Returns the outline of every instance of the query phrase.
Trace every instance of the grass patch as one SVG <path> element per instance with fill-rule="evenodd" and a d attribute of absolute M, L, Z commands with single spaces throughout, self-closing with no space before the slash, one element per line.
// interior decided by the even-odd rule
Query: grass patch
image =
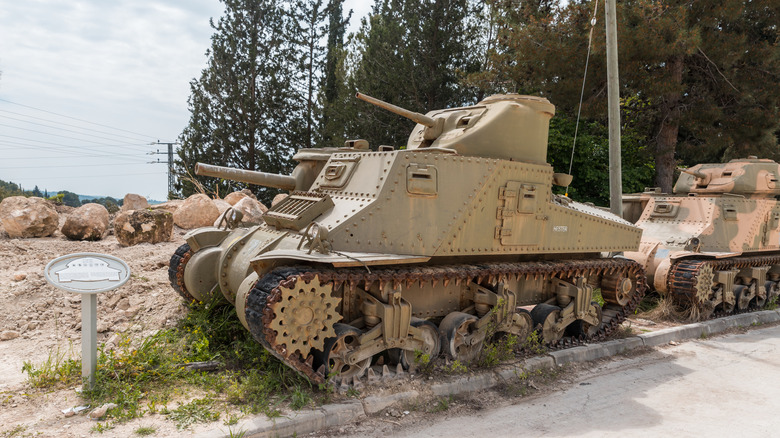
<path fill-rule="evenodd" d="M 142 436 L 148 436 L 152 435 L 156 432 L 156 428 L 148 426 L 143 426 L 138 428 L 133 432 L 137 435 Z"/>
<path fill-rule="evenodd" d="M 222 411 L 230 411 L 228 406 L 233 405 L 245 413 L 265 413 L 270 417 L 281 416 L 280 405 L 285 404 L 294 409 L 301 409 L 312 404 L 315 391 L 309 382 L 271 356 L 240 323 L 232 305 L 219 300 L 208 303 L 192 303 L 189 314 L 175 327 L 158 331 L 144 338 L 122 337 L 114 349 L 99 347 L 95 386 L 81 393 L 82 403 L 97 406 L 106 403 L 116 403 L 117 407 L 109 411 L 106 418 L 116 422 L 123 422 L 149 414 L 165 413 L 181 428 L 197 422 L 218 420 Z M 81 383 L 81 360 L 67 359 L 65 353 L 55 351 L 41 364 L 25 363 L 23 368 L 32 387 L 44 390 L 57 387 L 75 386 Z M 219 370 L 211 373 L 186 370 L 185 363 L 218 361 L 221 365 Z M 99 434 L 113 425 L 107 422 L 98 424 L 92 429 Z M 166 407 L 175 400 L 190 401 L 171 411 Z M 199 397 L 192 401 L 191 391 Z"/>
<path fill-rule="evenodd" d="M 71 383 L 74 379 L 74 376 L 80 376 L 81 366 L 81 361 L 65 357 L 70 355 L 58 350 L 50 351 L 46 360 L 37 365 L 25 360 L 23 364 L 22 371 L 28 373 L 28 382 L 35 388 L 47 388 L 63 384 Z"/>
<path fill-rule="evenodd" d="M 215 410 L 215 401 L 207 397 L 205 398 L 192 400 L 191 402 L 182 405 L 169 413 L 168 417 L 175 422 L 178 429 L 184 429 L 196 423 L 206 423 L 216 421 L 220 418 L 220 413 Z"/>
<path fill-rule="evenodd" d="M 481 352 L 480 357 L 478 362 L 478 366 L 485 367 L 492 367 L 515 357 L 515 350 L 519 347 L 518 336 L 507 333 L 498 333 L 490 342 L 486 342 Z"/>

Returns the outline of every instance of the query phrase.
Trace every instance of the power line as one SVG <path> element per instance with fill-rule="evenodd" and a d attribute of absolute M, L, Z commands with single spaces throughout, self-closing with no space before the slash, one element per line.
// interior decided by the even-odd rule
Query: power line
<path fill-rule="evenodd" d="M 46 135 L 73 140 L 100 145 L 104 145 L 102 143 L 84 139 L 62 135 L 48 133 L 44 132 L 20 127 L 11 125 L 4 124 L 0 123 L 0 126 L 10 127 L 11 128 L 35 133 L 41 135 Z M 124 146 L 128 146 L 130 144 L 117 144 L 118 147 Z"/>
<path fill-rule="evenodd" d="M 95 167 L 102 166 L 100 167 L 111 166 L 129 166 L 144 165 L 148 163 L 144 162 L 137 162 L 135 163 L 115 163 L 93 164 L 85 164 L 63 165 L 52 165 L 24 166 L 4 167 L 0 167 L 0 170 L 29 169 L 54 168 L 65 168 L 88 167 Z"/>
<path fill-rule="evenodd" d="M 60 147 L 41 146 L 15 142 L 4 140 L 5 143 L 14 144 L 28 148 L 48 150 L 48 151 L 63 152 L 63 149 L 77 149 L 74 151 L 68 151 L 72 156 L 83 157 L 105 157 L 109 158 L 130 157 L 138 157 L 138 153 L 130 154 L 121 154 L 117 153 L 105 155 L 106 151 L 104 150 L 97 150 L 85 147 L 74 146 L 29 139 L 5 135 L 0 134 L 0 137 L 5 137 L 46 144 L 49 144 Z M 98 154 L 87 154 L 81 151 L 84 150 L 98 152 Z M 14 146 L 7 149 L 19 149 L 19 147 Z"/>
<path fill-rule="evenodd" d="M 124 176 L 131 176 L 154 175 L 159 175 L 159 173 L 154 172 L 150 173 L 139 173 L 121 174 L 99 175 L 80 175 L 76 176 L 72 175 L 68 176 L 46 176 L 45 178 L 46 180 L 53 179 L 61 179 L 84 178 L 110 178 Z M 37 176 L 30 176 L 28 177 L 14 178 L 15 181 L 34 180 L 39 181 L 44 178 Z"/>
<path fill-rule="evenodd" d="M 111 135 L 117 137 L 125 138 L 143 142 L 148 141 L 145 139 L 140 139 L 136 137 L 132 137 L 99 130 L 97 130 L 57 121 L 33 116 L 26 114 L 5 110 L 0 109 L 0 113 L 1 112 L 12 114 L 37 120 L 53 123 L 76 128 L 78 129 Z"/>
<path fill-rule="evenodd" d="M 158 136 L 147 135 L 127 130 L 93 122 L 49 111 L 27 105 L 21 104 L 4 99 L 0 98 L 0 101 L 6 102 L 15 105 L 39 111 L 78 121 L 119 131 L 150 138 L 157 138 Z"/>
<path fill-rule="evenodd" d="M 47 128 L 69 132 L 84 136 L 92 137 L 112 141 L 116 141 L 116 139 L 105 137 L 99 136 L 92 134 L 84 133 L 73 130 L 53 126 L 30 121 L 25 120 L 2 115 L 0 115 L 3 118 L 17 121 Z M 138 147 L 136 143 L 122 143 L 123 146 L 129 146 Z M 42 132 L 38 133 L 49 135 L 58 135 Z M 83 141 L 89 141 L 87 140 L 80 140 Z M 7 125 L 1 125 L 4 126 L 9 126 Z M 18 129 L 22 129 L 17 127 L 16 127 Z"/>

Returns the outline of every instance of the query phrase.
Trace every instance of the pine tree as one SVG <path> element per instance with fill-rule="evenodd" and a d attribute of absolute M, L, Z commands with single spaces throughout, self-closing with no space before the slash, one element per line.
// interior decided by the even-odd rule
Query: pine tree
<path fill-rule="evenodd" d="M 355 90 L 423 114 L 433 109 L 455 106 L 474 101 L 474 96 L 467 93 L 459 86 L 460 74 L 470 62 L 469 42 L 473 36 L 467 25 L 470 3 L 466 0 L 381 0 L 376 2 L 369 17 L 363 21 L 359 32 L 351 41 L 350 50 L 342 54 L 336 69 L 336 76 L 341 78 L 343 84 L 327 115 L 326 133 L 335 139 L 358 138 L 368 139 L 374 147 L 381 144 L 404 146 L 414 122 L 354 99 Z"/>
<path fill-rule="evenodd" d="M 299 143 L 304 107 L 295 88 L 299 64 L 291 34 L 290 12 L 278 0 L 222 0 L 225 5 L 224 15 L 216 23 L 210 22 L 214 31 L 211 47 L 207 52 L 208 66 L 203 70 L 200 78 L 191 82 L 191 95 L 188 101 L 191 114 L 189 123 L 180 136 L 181 147 L 178 154 L 177 167 L 180 178 L 177 187 L 185 196 L 196 191 L 195 179 L 208 191 L 218 191 L 223 196 L 228 189 L 243 188 L 245 184 L 205 177 L 195 177 L 192 170 L 198 161 L 237 168 L 277 173 L 289 173 L 291 166 L 290 157 L 296 148 L 304 145 Z M 268 203 L 277 190 L 257 187 L 258 198 Z"/>
<path fill-rule="evenodd" d="M 624 105 L 632 110 L 628 123 L 644 131 L 648 142 L 653 142 L 657 185 L 670 192 L 678 159 L 686 164 L 725 159 L 755 153 L 771 158 L 777 158 L 778 105 L 780 101 L 780 88 L 773 86 L 780 78 L 779 30 L 780 6 L 771 0 L 728 0 L 715 5 L 691 0 L 628 0 L 618 3 L 618 37 L 621 89 Z M 571 2 L 559 9 L 528 1 L 523 9 L 497 0 L 495 4 L 503 13 L 492 77 L 494 83 L 510 80 L 519 92 L 543 94 L 562 110 L 571 114 L 579 98 L 590 21 L 594 4 Z M 606 114 L 606 82 L 603 14 L 593 35 L 593 48 L 585 97 L 585 114 L 593 117 Z"/>

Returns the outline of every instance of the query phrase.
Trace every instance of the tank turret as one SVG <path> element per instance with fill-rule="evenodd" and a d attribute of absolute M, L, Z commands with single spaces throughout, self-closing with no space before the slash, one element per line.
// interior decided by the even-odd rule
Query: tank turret
<path fill-rule="evenodd" d="M 725 312 L 744 311 L 752 306 L 761 307 L 769 300 L 777 300 L 780 277 L 780 203 L 776 200 L 780 193 L 780 165 L 772 160 L 750 157 L 723 163 L 700 164 L 683 170 L 674 188 L 674 194 L 665 194 L 653 189 L 644 193 L 624 196 L 624 210 L 644 231 L 639 251 L 625 253 L 629 257 L 645 265 L 649 284 L 660 294 L 672 296 L 681 306 L 694 308 L 700 316 L 706 317 L 719 309 Z"/>
<path fill-rule="evenodd" d="M 236 172 L 199 166 L 203 173 L 291 190 L 290 196 L 264 213 L 264 223 L 250 228 L 205 228 L 192 231 L 171 260 L 169 272 L 173 287 L 187 298 L 203 299 L 221 292 L 235 307 L 240 320 L 261 344 L 283 362 L 317 383 L 331 376 L 351 380 L 361 376 L 379 353 L 405 367 L 412 365 L 416 351 L 434 357 L 441 353 L 466 364 L 478 358 L 487 337 L 499 331 L 525 338 L 536 327 L 546 343 L 557 344 L 610 332 L 638 303 L 644 290 L 642 266 L 626 259 L 607 257 L 609 253 L 638 250 L 641 230 L 626 221 L 600 209 L 553 194 L 552 184 L 567 184 L 572 177 L 555 173 L 546 160 L 548 122 L 555 109 L 546 99 L 516 95 L 492 96 L 473 106 L 431 111 L 424 115 L 361 95 L 357 97 L 418 122 L 404 150 L 384 146 L 373 152 L 363 140 L 348 142 L 345 148 L 305 149 L 294 156 L 303 168 L 286 177 L 257 172 Z M 594 290 L 600 289 L 604 306 L 594 300 Z"/>

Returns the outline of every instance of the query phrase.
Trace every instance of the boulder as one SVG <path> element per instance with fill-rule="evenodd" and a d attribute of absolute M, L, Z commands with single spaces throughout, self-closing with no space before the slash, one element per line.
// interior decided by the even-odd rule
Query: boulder
<path fill-rule="evenodd" d="M 57 230 L 59 223 L 59 215 L 50 203 L 39 197 L 31 197 L 13 196 L 4 199 L 0 204 L 0 219 L 7 234 L 13 238 L 44 237 L 52 235 Z"/>
<path fill-rule="evenodd" d="M 172 213 L 162 210 L 132 210 L 118 213 L 114 221 L 114 233 L 121 246 L 130 246 L 142 243 L 157 243 L 170 240 L 172 234 L 174 221 Z"/>
<path fill-rule="evenodd" d="M 220 215 L 230 208 L 234 205 L 221 199 L 217 199 L 213 200 L 213 201 L 215 205 L 216 205 Z"/>
<path fill-rule="evenodd" d="M 263 222 L 262 216 L 268 209 L 261 203 L 248 197 L 244 197 L 231 208 L 242 213 L 241 225 L 255 225 Z M 223 218 L 221 214 L 213 224 L 215 226 L 220 226 L 220 220 Z"/>
<path fill-rule="evenodd" d="M 109 223 L 109 212 L 104 206 L 96 203 L 89 203 L 77 208 L 67 216 L 64 224 L 61 229 L 62 234 L 71 240 L 88 241 L 100 240 L 107 234 Z"/>
<path fill-rule="evenodd" d="M 244 189 L 243 190 L 242 188 L 241 193 L 247 194 L 246 195 L 255 200 L 257 200 L 257 198 L 254 193 L 250 190 L 246 188 Z"/>
<path fill-rule="evenodd" d="M 285 194 L 277 194 L 273 199 L 271 205 L 272 207 L 276 205 L 283 200 L 289 195 Z"/>
<path fill-rule="evenodd" d="M 249 224 L 258 224 L 263 222 L 262 215 L 269 210 L 261 203 L 248 197 L 246 197 L 234 205 L 233 208 L 243 213 L 242 223 Z"/>
<path fill-rule="evenodd" d="M 213 201 L 206 194 L 195 194 L 186 199 L 173 215 L 174 223 L 181 228 L 186 229 L 191 229 L 200 227 L 211 226 L 219 216 L 219 210 Z"/>
<path fill-rule="evenodd" d="M 135 194 L 127 193 L 123 200 L 123 204 L 120 211 L 141 210 L 151 207 L 145 197 Z"/>
<path fill-rule="evenodd" d="M 242 199 L 247 197 L 249 196 L 245 193 L 241 191 L 237 191 L 231 193 L 226 196 L 225 195 L 224 201 L 228 203 L 228 204 L 232 206 Z"/>
<path fill-rule="evenodd" d="M 184 200 L 170 200 L 168 201 L 150 206 L 151 210 L 164 210 L 173 213 L 184 203 Z"/>

